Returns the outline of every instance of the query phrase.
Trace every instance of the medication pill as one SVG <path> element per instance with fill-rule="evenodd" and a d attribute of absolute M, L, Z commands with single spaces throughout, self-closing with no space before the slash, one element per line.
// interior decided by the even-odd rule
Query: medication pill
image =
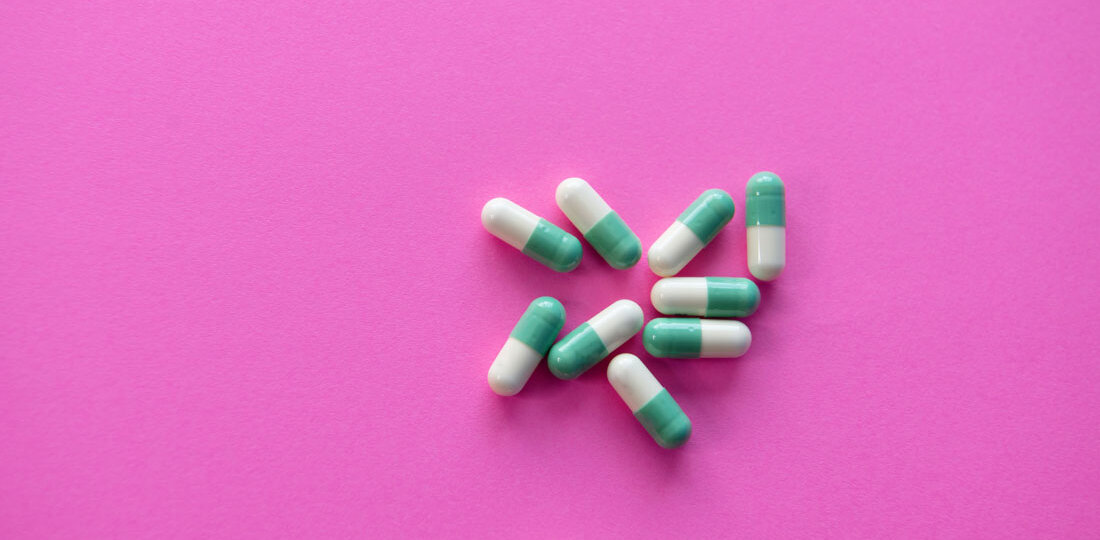
<path fill-rule="evenodd" d="M 661 385 L 639 358 L 632 354 L 619 354 L 608 365 L 607 375 L 610 383 L 647 431 L 658 444 L 665 448 L 675 448 L 681 446 L 689 439 L 692 429 L 690 420 L 669 393 Z"/>
<path fill-rule="evenodd" d="M 560 379 L 574 379 L 589 369 L 640 331 L 643 325 L 643 312 L 639 305 L 631 300 L 624 299 L 615 302 L 568 334 L 549 349 L 548 366 L 551 372 Z"/>
<path fill-rule="evenodd" d="M 718 277 L 696 277 L 694 278 L 665 278 L 657 281 L 651 291 L 651 301 L 658 312 L 668 315 L 691 315 L 705 317 L 744 317 L 752 314 L 758 308 L 760 300 L 759 288 L 752 280 L 744 278 Z"/>
<path fill-rule="evenodd" d="M 641 242 L 623 220 L 585 180 L 578 178 L 568 178 L 560 183 L 556 191 L 556 202 L 563 212 L 584 237 L 610 266 L 617 269 L 625 269 L 634 266 L 640 258 L 642 253 Z"/>
<path fill-rule="evenodd" d="M 544 265 L 559 272 L 569 272 L 578 266 L 582 255 L 581 243 L 576 237 L 505 198 L 494 198 L 486 203 L 482 211 L 481 220 L 487 231 Z"/>
<path fill-rule="evenodd" d="M 650 269 L 659 276 L 666 277 L 675 275 L 685 266 L 708 244 L 733 217 L 735 210 L 735 206 L 729 194 L 720 189 L 709 189 L 698 197 L 655 242 L 650 248 L 647 256 Z"/>
<path fill-rule="evenodd" d="M 655 318 L 646 325 L 643 335 L 644 348 L 654 357 L 667 358 L 727 358 L 738 357 L 746 353 L 751 343 L 751 334 L 747 326 L 739 321 L 690 318 Z"/>
<path fill-rule="evenodd" d="M 513 329 L 505 344 L 493 362 L 488 372 L 488 384 L 494 392 L 503 396 L 515 395 L 524 387 L 540 361 L 554 342 L 563 326 L 565 319 L 565 311 L 561 303 L 553 297 L 540 297 L 532 301 Z"/>
<path fill-rule="evenodd" d="M 746 186 L 746 218 L 748 265 L 750 273 L 759 280 L 766 281 L 775 280 L 785 267 L 785 192 L 783 183 L 778 176 L 770 172 L 760 172 L 751 177 Z"/>

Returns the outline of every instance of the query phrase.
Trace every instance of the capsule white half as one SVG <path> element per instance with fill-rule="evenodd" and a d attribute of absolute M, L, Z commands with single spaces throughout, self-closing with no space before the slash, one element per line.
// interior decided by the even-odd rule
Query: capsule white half
<path fill-rule="evenodd" d="M 760 225 L 747 228 L 748 267 L 751 274 L 758 279 L 764 281 L 770 281 L 776 279 L 785 267 L 785 227 Z"/>
<path fill-rule="evenodd" d="M 631 337 L 641 330 L 644 323 L 644 314 L 640 306 L 632 300 L 623 299 L 615 302 L 590 319 L 587 323 L 596 334 L 609 352 L 614 350 L 621 346 Z"/>
<path fill-rule="evenodd" d="M 704 316 L 708 300 L 706 279 L 699 277 L 691 278 L 667 278 L 659 280 L 655 283 L 651 291 L 651 301 L 657 311 L 664 314 L 683 314 Z"/>
<path fill-rule="evenodd" d="M 492 234 L 517 249 L 522 251 L 542 218 L 506 198 L 499 197 L 490 200 L 484 206 L 482 212 L 482 224 Z"/>
<path fill-rule="evenodd" d="M 751 344 L 751 333 L 744 323 L 737 321 L 701 319 L 701 343 L 700 358 L 730 358 L 743 356 L 749 349 Z"/>
<path fill-rule="evenodd" d="M 636 355 L 628 354 L 619 354 L 609 363 L 607 372 L 608 380 L 639 421 L 659 445 L 666 448 L 675 448 L 685 443 L 691 435 L 691 422 L 680 407 Z"/>
<path fill-rule="evenodd" d="M 492 390 L 500 396 L 512 396 L 522 390 L 543 357 L 543 353 L 536 351 L 526 344 L 513 337 L 509 337 L 490 367 L 488 374 L 488 382 Z"/>
<path fill-rule="evenodd" d="M 703 249 L 704 244 L 689 228 L 679 221 L 675 221 L 652 245 L 648 253 L 648 260 L 651 270 L 656 274 L 663 277 L 675 275 Z"/>
<path fill-rule="evenodd" d="M 599 222 L 612 212 L 611 208 L 597 192 L 585 180 L 578 178 L 569 178 L 562 181 L 556 189 L 555 197 L 558 205 L 566 216 L 581 233 L 585 234 Z"/>

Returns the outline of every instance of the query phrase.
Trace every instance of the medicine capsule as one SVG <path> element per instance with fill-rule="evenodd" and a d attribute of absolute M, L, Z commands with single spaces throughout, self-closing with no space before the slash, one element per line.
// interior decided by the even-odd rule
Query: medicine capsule
<path fill-rule="evenodd" d="M 746 353 L 751 343 L 751 334 L 747 326 L 739 321 L 690 318 L 655 318 L 646 325 L 643 335 L 644 347 L 652 356 L 662 358 L 727 358 L 738 357 Z"/>
<path fill-rule="evenodd" d="M 690 420 L 669 393 L 662 386 L 637 356 L 630 354 L 619 354 L 609 362 L 607 374 L 610 383 L 655 441 L 664 448 L 675 448 L 681 446 L 689 439 L 692 429 Z"/>
<path fill-rule="evenodd" d="M 685 266 L 707 245 L 734 216 L 735 206 L 729 194 L 720 189 L 711 189 L 702 193 L 652 245 L 648 253 L 648 260 L 651 270 L 659 276 L 666 277 L 675 275 Z"/>
<path fill-rule="evenodd" d="M 778 176 L 770 172 L 760 172 L 751 177 L 746 186 L 746 227 L 747 233 L 748 267 L 751 274 L 758 279 L 764 281 L 775 280 L 785 267 L 785 192 L 783 183 Z"/>
<path fill-rule="evenodd" d="M 759 287 L 751 280 L 744 278 L 718 277 L 696 277 L 694 278 L 665 278 L 657 281 L 651 291 L 651 301 L 658 312 L 668 315 L 691 315 L 705 317 L 745 317 L 755 312 L 759 305 L 760 299 Z"/>
<path fill-rule="evenodd" d="M 615 302 L 568 334 L 549 349 L 548 366 L 551 372 L 560 379 L 574 379 L 592 367 L 641 330 L 643 325 L 643 312 L 639 305 L 631 300 L 624 299 Z"/>
<path fill-rule="evenodd" d="M 515 395 L 524 387 L 540 361 L 554 342 L 563 326 L 565 319 L 565 310 L 559 301 L 551 297 L 540 297 L 532 301 L 513 329 L 505 344 L 493 362 L 488 372 L 488 384 L 494 392 L 503 396 Z"/>
<path fill-rule="evenodd" d="M 556 191 L 556 202 L 563 212 L 584 237 L 610 266 L 617 269 L 625 269 L 634 266 L 641 257 L 642 247 L 639 239 L 621 218 L 585 180 L 578 178 L 570 178 L 561 182 Z"/>
<path fill-rule="evenodd" d="M 533 259 L 556 271 L 567 272 L 577 267 L 582 255 L 582 248 L 579 240 L 562 229 L 505 198 L 494 198 L 486 203 L 482 211 L 482 222 L 487 231 L 519 250 Z"/>

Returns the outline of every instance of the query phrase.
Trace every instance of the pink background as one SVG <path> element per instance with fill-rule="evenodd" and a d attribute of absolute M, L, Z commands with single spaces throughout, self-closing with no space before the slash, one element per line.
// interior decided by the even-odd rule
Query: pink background
<path fill-rule="evenodd" d="M 1095 2 L 701 3 L 685 10 L 649 4 L 592 8 L 589 2 L 481 5 L 457 8 L 264 1 L 234 6 L 184 2 L 116 4 L 5 2 L 0 13 L 0 535 L 7 538 L 396 536 L 1095 537 L 1100 533 L 1100 287 L 1100 192 L 1100 4 Z M 747 320 L 755 337 L 750 353 L 738 360 L 651 361 L 635 338 L 623 350 L 641 354 L 695 422 L 695 437 L 679 452 L 655 446 L 606 382 L 602 364 L 576 381 L 558 382 L 542 366 L 520 397 L 499 399 L 484 382 L 489 364 L 531 297 L 548 294 L 564 301 L 570 330 L 616 298 L 632 298 L 646 307 L 654 277 L 645 266 L 613 272 L 588 248 L 578 271 L 555 275 L 489 236 L 478 223 L 480 208 L 492 196 L 506 196 L 573 232 L 552 200 L 557 181 L 575 174 L 591 180 L 648 246 L 703 188 L 724 187 L 739 205 L 736 219 L 683 275 L 746 275 L 742 187 L 752 172 L 776 170 L 788 185 L 789 267 L 779 281 L 762 287 L 763 308 Z"/>

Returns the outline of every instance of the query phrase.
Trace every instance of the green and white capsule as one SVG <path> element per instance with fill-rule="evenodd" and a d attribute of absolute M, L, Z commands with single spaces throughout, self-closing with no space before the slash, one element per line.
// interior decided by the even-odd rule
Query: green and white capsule
<path fill-rule="evenodd" d="M 532 301 L 513 329 L 505 344 L 493 362 L 488 372 L 488 383 L 492 390 L 499 395 L 508 396 L 514 395 L 521 391 L 543 357 L 556 339 L 565 321 L 565 311 L 561 303 L 553 297 L 540 297 Z"/>
<path fill-rule="evenodd" d="M 619 354 L 609 362 L 607 374 L 610 383 L 655 441 L 664 448 L 675 448 L 684 444 L 690 437 L 692 430 L 691 421 L 668 392 L 657 380 L 637 356 L 630 354 Z"/>
<path fill-rule="evenodd" d="M 568 334 L 549 349 L 548 366 L 551 372 L 560 379 L 574 379 L 595 365 L 641 330 L 644 322 L 642 310 L 638 304 L 630 300 L 624 299 L 615 302 Z"/>
<path fill-rule="evenodd" d="M 690 318 L 655 318 L 646 325 L 643 335 L 644 347 L 652 356 L 662 358 L 728 358 L 739 357 L 747 352 L 751 344 L 751 334 L 747 326 L 739 321 Z"/>
<path fill-rule="evenodd" d="M 775 280 L 785 267 L 785 191 L 783 183 L 778 176 L 770 172 L 760 172 L 751 177 L 746 186 L 746 227 L 747 233 L 748 267 L 751 274 L 758 279 L 764 281 Z"/>
<path fill-rule="evenodd" d="M 648 260 L 651 270 L 659 276 L 667 277 L 675 275 L 695 257 L 721 230 L 733 217 L 735 210 L 734 202 L 728 193 L 720 189 L 711 189 L 702 193 L 652 245 L 648 253 Z"/>
<path fill-rule="evenodd" d="M 562 229 L 505 198 L 494 198 L 484 205 L 481 217 L 482 222 L 487 231 L 535 260 L 556 271 L 567 272 L 576 268 L 582 258 L 582 248 L 579 240 Z"/>
<path fill-rule="evenodd" d="M 690 315 L 704 317 L 746 317 L 755 312 L 760 302 L 760 290 L 751 279 L 724 277 L 697 277 L 695 278 L 665 278 L 657 281 L 651 291 L 651 300 L 654 306 L 660 313 L 668 315 Z"/>
<path fill-rule="evenodd" d="M 610 266 L 617 269 L 625 269 L 634 266 L 641 257 L 642 247 L 639 239 L 623 220 L 585 180 L 578 178 L 568 178 L 560 183 L 556 191 L 556 202 L 563 212 L 584 237 Z"/>

